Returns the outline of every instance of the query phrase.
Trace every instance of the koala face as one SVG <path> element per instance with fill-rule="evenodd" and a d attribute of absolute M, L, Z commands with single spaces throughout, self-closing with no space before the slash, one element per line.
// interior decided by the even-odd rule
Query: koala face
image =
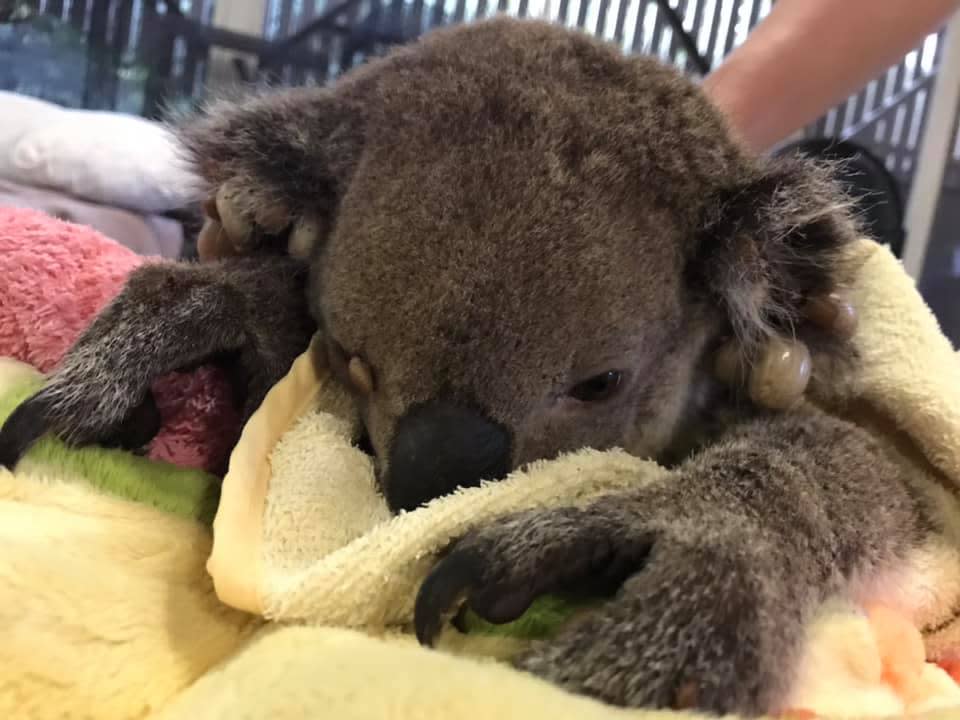
<path fill-rule="evenodd" d="M 332 365 L 343 370 L 345 358 L 360 357 L 372 371 L 374 391 L 358 397 L 371 441 L 381 464 L 384 487 L 395 506 L 409 508 L 455 487 L 502 475 L 521 464 L 577 448 L 623 446 L 642 455 L 656 455 L 669 441 L 685 401 L 712 317 L 683 284 L 685 226 L 638 182 L 634 199 L 615 185 L 615 167 L 591 168 L 564 156 L 563 134 L 542 133 L 535 121 L 522 130 L 514 113 L 475 137 L 437 147 L 420 125 L 439 122 L 431 115 L 448 109 L 434 108 L 397 131 L 398 147 L 369 163 L 377 172 L 357 171 L 333 234 L 316 261 L 312 297 L 328 340 Z M 389 154 L 398 162 L 396 176 L 378 170 Z M 473 113 L 467 106 L 449 127 L 448 136 Z"/>
<path fill-rule="evenodd" d="M 311 256 L 310 308 L 324 335 L 326 359 L 347 385 L 349 359 L 359 358 L 374 380 L 357 398 L 391 507 L 408 510 L 455 488 L 501 477 L 521 464 L 578 448 L 618 446 L 654 458 L 672 444 L 697 385 L 705 346 L 729 326 L 747 342 L 789 320 L 800 297 L 824 278 L 822 255 L 836 245 L 837 224 L 809 173 L 772 170 L 742 152 L 695 85 L 651 59 L 629 58 L 587 36 L 544 24 L 501 19 L 442 31 L 351 73 L 331 90 L 301 89 L 212 113 L 186 135 L 200 170 L 212 183 L 239 182 L 253 215 L 270 205 L 315 218 L 324 231 Z"/>

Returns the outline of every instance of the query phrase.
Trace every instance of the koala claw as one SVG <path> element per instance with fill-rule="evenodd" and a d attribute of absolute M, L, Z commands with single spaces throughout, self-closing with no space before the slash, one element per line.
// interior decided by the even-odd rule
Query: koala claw
<path fill-rule="evenodd" d="M 286 253 L 299 259 L 307 259 L 320 231 L 316 220 L 308 217 L 298 218 L 285 204 L 276 202 L 267 203 L 249 187 L 237 182 L 226 182 L 202 204 L 206 218 L 198 242 L 201 252 L 201 260 L 211 260 L 240 255 L 250 255 L 263 250 Z"/>
<path fill-rule="evenodd" d="M 118 422 L 110 422 L 106 416 L 89 403 L 84 408 L 81 394 L 65 397 L 48 389 L 42 390 L 18 406 L 0 427 L 0 466 L 13 470 L 34 443 L 51 431 L 69 442 L 79 445 L 96 442 L 107 447 L 115 447 L 133 451 L 143 449 L 154 437 L 161 427 L 161 417 L 152 393 L 148 392 L 139 404 L 128 409 L 121 400 L 116 406 L 126 409 Z"/>
<path fill-rule="evenodd" d="M 253 224 L 242 211 L 235 201 L 236 191 L 226 184 L 217 191 L 215 198 L 215 206 L 218 215 L 217 219 L 236 250 L 242 254 L 252 250 Z"/>
<path fill-rule="evenodd" d="M 575 507 L 547 513 L 534 511 L 517 514 L 468 534 L 438 563 L 422 585 L 415 602 L 415 630 L 420 643 L 430 645 L 441 628 L 442 618 L 464 599 L 471 609 L 487 621 L 502 624 L 518 619 L 538 596 L 553 592 L 594 590 L 604 593 L 617 586 L 643 564 L 650 545 L 646 538 L 633 542 L 616 542 L 617 525 L 603 526 Z M 537 532 L 547 530 L 555 541 L 531 546 L 539 541 Z M 541 527 L 545 517 L 551 518 L 549 526 Z"/>
<path fill-rule="evenodd" d="M 0 466 L 8 469 L 13 470 L 28 448 L 47 432 L 46 413 L 42 404 L 31 400 L 24 403 L 17 407 L 0 428 Z"/>
<path fill-rule="evenodd" d="M 443 559 L 434 569 L 420 588 L 415 603 L 415 631 L 418 641 L 424 646 L 432 646 L 441 629 L 444 615 L 449 612 L 463 595 L 475 586 L 476 581 L 482 570 L 481 559 L 471 553 L 454 553 Z"/>

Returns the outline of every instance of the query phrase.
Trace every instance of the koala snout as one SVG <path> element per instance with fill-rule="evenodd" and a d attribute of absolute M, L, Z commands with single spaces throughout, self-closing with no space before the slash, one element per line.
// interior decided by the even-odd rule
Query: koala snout
<path fill-rule="evenodd" d="M 390 448 L 386 476 L 383 481 L 383 492 L 392 511 L 412 510 L 435 498 L 448 494 L 457 488 L 475 486 L 484 480 L 495 480 L 504 477 L 511 469 L 511 437 L 507 430 L 478 411 L 446 403 L 430 403 L 412 408 L 399 420 Z"/>

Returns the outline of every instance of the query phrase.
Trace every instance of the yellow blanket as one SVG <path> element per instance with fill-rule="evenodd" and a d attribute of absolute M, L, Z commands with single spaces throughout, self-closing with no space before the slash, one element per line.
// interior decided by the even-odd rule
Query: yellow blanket
<path fill-rule="evenodd" d="M 0 621 L 6 632 L 0 647 L 0 718 L 191 718 L 525 718 L 677 718 L 681 714 L 618 710 L 566 693 L 490 659 L 513 651 L 506 640 L 445 636 L 444 653 L 421 649 L 401 630 L 410 617 L 410 601 L 435 549 L 479 520 L 516 507 L 581 501 L 591 494 L 635 481 L 640 472 L 651 482 L 665 479 L 664 470 L 620 453 L 580 453 L 537 466 L 502 483 L 468 491 L 391 520 L 374 490 L 367 460 L 348 445 L 354 421 L 339 392 L 302 360 L 270 394 L 235 450 L 215 527 L 215 543 L 201 527 L 143 506 L 102 496 L 49 468 L 26 464 L 14 475 L 0 469 Z M 939 497 L 952 534 L 960 529 L 954 492 L 960 487 L 960 363 L 897 261 L 885 250 L 865 241 L 857 250 L 862 265 L 852 292 L 862 318 L 857 340 L 865 361 L 854 376 L 815 377 L 813 400 L 854 417 L 887 436 L 914 473 L 918 487 Z M 890 649 L 891 624 L 841 608 L 826 615 L 813 631 L 793 706 L 839 717 L 877 717 L 911 711 L 913 717 L 957 717 L 960 695 L 943 672 L 919 658 L 907 668 L 898 648 Z M 890 579 L 885 613 L 918 628 L 939 627 L 926 638 L 928 654 L 957 646 L 951 608 L 960 594 L 960 535 L 951 534 L 914 557 L 902 576 Z M 203 565 L 206 559 L 218 594 L 226 603 L 285 622 L 273 625 L 218 603 Z M 25 369 L 0 364 L 0 378 Z M 910 682 L 890 682 L 897 671 Z M 309 469 L 310 483 L 296 482 Z"/>

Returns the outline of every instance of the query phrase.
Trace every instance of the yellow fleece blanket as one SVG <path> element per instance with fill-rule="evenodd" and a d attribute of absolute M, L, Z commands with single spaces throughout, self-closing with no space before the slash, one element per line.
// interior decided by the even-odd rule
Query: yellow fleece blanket
<path fill-rule="evenodd" d="M 366 458 L 349 446 L 354 421 L 342 397 L 302 360 L 268 397 L 235 450 L 215 526 L 215 543 L 201 526 L 138 504 L 101 495 L 52 468 L 28 463 L 13 474 L 0 469 L 0 628 L 0 717 L 9 718 L 367 718 L 678 718 L 682 714 L 619 710 L 570 695 L 490 659 L 511 653 L 506 640 L 445 636 L 444 653 L 425 650 L 403 633 L 417 584 L 431 564 L 433 550 L 477 521 L 518 507 L 582 501 L 592 494 L 633 482 L 638 471 L 654 482 L 665 477 L 661 469 L 620 453 L 582 453 L 537 466 L 502 483 L 467 491 L 398 518 L 388 518 L 375 492 Z M 960 483 L 960 363 L 899 264 L 887 251 L 865 242 L 858 249 L 861 266 L 853 291 L 862 318 L 857 340 L 865 361 L 854 376 L 816 377 L 813 398 L 886 434 L 915 473 L 918 487 L 939 497 L 952 533 L 960 527 L 954 495 Z M 882 717 L 910 711 L 912 717 L 957 717 L 960 701 L 946 675 L 921 657 L 908 668 L 898 647 L 891 651 L 891 623 L 839 607 L 814 627 L 794 706 L 837 717 Z M 899 578 L 891 578 L 883 612 L 918 628 L 938 627 L 925 637 L 928 654 L 937 656 L 959 645 L 951 612 L 960 591 L 956 534 L 917 555 Z M 269 624 L 219 603 L 204 567 L 207 558 L 216 591 L 225 602 L 285 622 Z M 29 369 L 0 363 L 0 382 Z M 309 484 L 286 483 L 312 465 Z M 362 479 L 343 493 L 342 478 Z"/>

